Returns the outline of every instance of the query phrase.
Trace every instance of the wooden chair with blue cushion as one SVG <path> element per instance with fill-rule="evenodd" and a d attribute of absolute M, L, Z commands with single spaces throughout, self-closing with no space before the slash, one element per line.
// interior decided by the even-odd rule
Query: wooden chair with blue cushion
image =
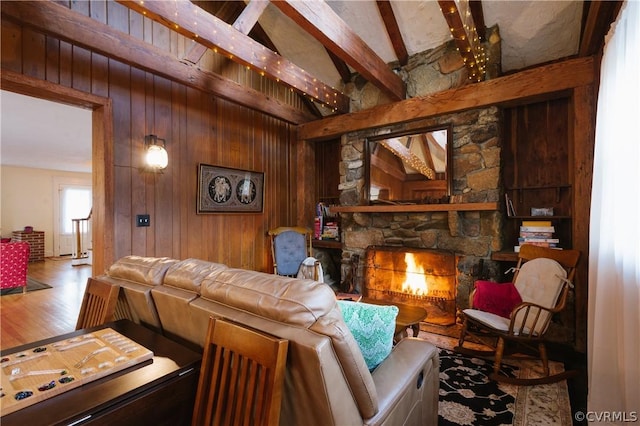
<path fill-rule="evenodd" d="M 497 381 L 507 382 L 519 385 L 533 385 L 556 382 L 575 375 L 576 371 L 566 371 L 551 375 L 549 368 L 545 336 L 554 315 L 564 309 L 580 255 L 578 250 L 559 250 L 531 245 L 523 245 L 520 250 L 513 283 L 493 283 L 495 293 L 491 294 L 490 286 L 476 289 L 490 293 L 480 297 L 474 291 L 469 299 L 473 301 L 473 307 L 463 310 L 463 325 L 456 351 L 462 353 L 475 356 L 494 356 L 494 370 L 491 378 Z M 500 368 L 503 356 L 509 352 L 515 352 L 515 349 L 524 349 L 539 356 L 543 366 L 543 377 L 529 379 L 513 378 L 500 374 Z M 485 344 L 489 341 L 495 341 L 494 349 L 490 351 L 479 351 L 464 347 L 464 342 L 473 340 Z M 500 309 L 489 301 L 495 299 L 494 295 L 511 304 L 507 309 Z M 514 300 L 512 293 L 517 293 L 518 301 Z M 512 292 L 504 292 L 510 286 Z"/>
<path fill-rule="evenodd" d="M 297 277 L 304 260 L 311 257 L 312 249 L 312 234 L 310 229 L 302 227 L 279 227 L 268 231 L 271 241 L 271 249 L 273 261 L 274 274 L 292 277 Z M 319 281 L 318 273 L 314 272 L 312 279 Z M 313 268 L 317 271 L 320 268 Z"/>

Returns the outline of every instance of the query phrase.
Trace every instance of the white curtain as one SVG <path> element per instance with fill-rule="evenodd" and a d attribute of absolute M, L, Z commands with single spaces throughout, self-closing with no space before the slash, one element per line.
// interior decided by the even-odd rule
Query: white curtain
<path fill-rule="evenodd" d="M 588 370 L 589 386 L 587 419 L 594 423 L 621 424 L 640 417 L 640 61 L 640 1 L 631 0 L 624 3 L 617 20 L 607 36 L 602 63 L 597 110 L 590 230 L 588 333 Z"/>

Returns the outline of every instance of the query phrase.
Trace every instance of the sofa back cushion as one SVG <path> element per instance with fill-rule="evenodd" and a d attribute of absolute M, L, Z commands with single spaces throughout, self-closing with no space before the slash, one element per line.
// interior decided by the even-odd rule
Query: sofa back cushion
<path fill-rule="evenodd" d="M 201 287 L 201 296 L 266 318 L 284 323 L 306 328 L 330 338 L 346 379 L 363 418 L 370 418 L 378 412 L 378 401 L 374 383 L 359 347 L 347 326 L 337 305 L 335 295 L 328 285 L 311 280 L 303 280 L 258 272 L 230 268 L 203 280 Z"/>
<path fill-rule="evenodd" d="M 229 268 L 225 265 L 206 261 L 198 259 L 191 258 L 174 263 L 170 266 L 166 273 L 163 284 L 169 286 L 195 292 L 200 293 L 201 284 L 205 278 L 218 274 L 224 270 Z"/>
<path fill-rule="evenodd" d="M 156 286 L 162 284 L 166 273 L 170 266 L 179 261 L 165 257 L 158 258 L 152 257 L 145 257 L 130 255 L 119 259 L 107 270 L 107 275 L 112 278 L 121 279 L 152 286 Z"/>
<path fill-rule="evenodd" d="M 331 290 L 327 285 L 310 280 L 305 280 L 246 270 L 229 268 L 217 274 L 204 279 L 201 286 L 201 296 L 213 300 L 262 316 L 278 321 L 302 326 L 307 328 L 330 310 L 335 299 Z"/>

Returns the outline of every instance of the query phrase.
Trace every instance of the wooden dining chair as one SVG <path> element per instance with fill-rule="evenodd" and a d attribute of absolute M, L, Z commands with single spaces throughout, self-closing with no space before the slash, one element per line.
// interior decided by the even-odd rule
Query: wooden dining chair
<path fill-rule="evenodd" d="M 116 285 L 112 285 L 89 277 L 88 279 L 85 291 L 76 326 L 76 330 L 97 326 L 114 320 L 114 316 L 120 287 Z"/>
<path fill-rule="evenodd" d="M 278 425 L 279 421 L 288 345 L 288 340 L 278 338 L 227 320 L 211 318 L 209 325 L 204 351 L 192 421 L 192 425 L 253 425 L 257 426 Z"/>

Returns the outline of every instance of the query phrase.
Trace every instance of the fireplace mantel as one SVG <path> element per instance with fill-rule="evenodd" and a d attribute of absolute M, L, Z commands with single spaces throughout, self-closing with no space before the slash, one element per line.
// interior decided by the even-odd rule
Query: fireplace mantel
<path fill-rule="evenodd" d="M 415 212 L 453 211 L 493 211 L 498 210 L 498 202 L 486 202 L 484 203 L 462 203 L 440 204 L 405 204 L 401 205 L 397 204 L 389 205 L 369 205 L 347 206 L 339 206 L 331 207 L 331 212 L 344 213 L 378 213 Z"/>

